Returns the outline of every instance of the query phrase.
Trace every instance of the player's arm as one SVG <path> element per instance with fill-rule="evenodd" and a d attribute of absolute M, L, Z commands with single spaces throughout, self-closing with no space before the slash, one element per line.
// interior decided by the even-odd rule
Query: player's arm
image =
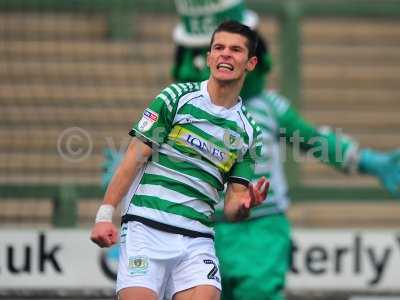
<path fill-rule="evenodd" d="M 276 98 L 272 101 L 279 125 L 280 129 L 280 138 L 284 138 L 287 144 L 295 148 L 294 151 L 299 151 L 311 155 L 322 162 L 338 169 L 344 172 L 348 172 L 356 169 L 356 157 L 358 149 L 358 145 L 354 140 L 343 134 L 339 130 L 335 131 L 326 126 L 318 127 L 302 117 L 289 103 L 284 97 L 276 94 Z"/>
<path fill-rule="evenodd" d="M 297 121 L 293 123 L 300 129 L 300 136 L 305 137 L 300 146 L 304 151 L 311 152 L 312 155 L 321 161 L 346 173 L 352 173 L 356 172 L 377 177 L 383 186 L 395 197 L 400 197 L 400 149 L 386 152 L 363 148 L 359 148 L 358 144 L 352 139 L 338 131 L 335 131 L 327 127 L 317 128 L 300 117 L 297 117 Z"/>
<path fill-rule="evenodd" d="M 104 197 L 103 204 L 107 204 L 112 205 L 115 207 L 119 204 L 122 198 L 126 195 L 133 180 L 143 166 L 147 161 L 152 154 L 152 148 L 141 140 L 135 137 L 131 141 L 126 153 L 121 162 L 117 168 L 115 173 L 107 189 Z"/>
<path fill-rule="evenodd" d="M 250 214 L 250 209 L 262 203 L 266 198 L 269 187 L 269 182 L 263 177 L 254 184 L 253 183 L 256 177 L 254 173 L 256 162 L 261 157 L 262 137 L 260 129 L 255 124 L 253 134 L 250 140 L 249 149 L 244 155 L 233 167 L 229 175 L 227 189 L 224 200 L 224 212 L 225 218 L 229 221 L 239 221 L 247 218 Z"/>
<path fill-rule="evenodd" d="M 299 145 L 300 149 L 311 154 L 322 162 L 334 167 L 346 173 L 357 172 L 377 177 L 381 183 L 393 196 L 400 197 L 400 148 L 389 152 L 384 152 L 363 148 L 359 148 L 357 142 L 338 130 L 334 131 L 328 127 L 317 127 L 303 118 L 283 97 L 277 95 L 276 100 L 271 102 L 275 105 L 275 110 L 280 127 L 287 143 L 291 144 L 294 146 Z"/>
<path fill-rule="evenodd" d="M 96 222 L 92 230 L 91 237 L 92 241 L 101 247 L 108 247 L 116 243 L 117 239 L 117 230 L 115 226 L 112 222 L 112 215 L 115 208 L 116 208 L 128 191 L 133 180 L 143 166 L 151 155 L 152 153 L 152 148 L 137 138 L 133 138 L 128 148 L 124 157 L 115 172 L 107 189 L 101 206 L 100 207 L 96 216 Z"/>
<path fill-rule="evenodd" d="M 240 183 L 229 183 L 227 189 L 224 202 L 224 214 L 227 220 L 232 221 L 240 221 L 249 217 L 251 208 L 256 206 L 260 204 L 265 200 L 269 187 L 269 183 L 263 176 L 254 186 L 251 182 L 248 186 Z"/>
<path fill-rule="evenodd" d="M 112 178 L 105 194 L 103 203 L 100 207 L 96 217 L 96 223 L 92 232 L 91 239 L 97 244 L 102 247 L 106 247 L 111 245 L 116 242 L 116 229 L 112 222 L 112 214 L 114 209 L 121 201 L 128 192 L 133 180 L 152 154 L 152 148 L 159 148 L 166 138 L 171 128 L 173 119 L 179 102 L 178 100 L 182 93 L 196 87 L 195 86 L 182 84 L 182 85 L 172 84 L 158 94 L 144 111 L 141 118 L 133 127 L 129 134 L 134 137 L 128 148 L 124 158 L 119 153 L 111 152 L 107 152 L 105 170 L 107 173 L 103 184 L 107 184 L 109 179 Z M 117 162 L 122 159 L 121 164 Z M 114 172 L 116 174 L 111 176 Z"/>

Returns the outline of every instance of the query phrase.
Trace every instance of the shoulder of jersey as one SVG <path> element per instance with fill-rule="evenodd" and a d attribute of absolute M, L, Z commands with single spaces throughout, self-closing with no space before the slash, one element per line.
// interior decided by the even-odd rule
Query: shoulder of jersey
<path fill-rule="evenodd" d="M 200 83 L 198 82 L 188 82 L 186 83 L 175 83 L 171 84 L 163 90 L 163 92 L 167 92 L 172 98 L 179 98 L 188 93 L 195 92 L 200 90 Z"/>
<path fill-rule="evenodd" d="M 245 105 L 244 104 L 241 106 L 241 110 L 243 114 L 248 121 L 251 125 L 253 128 L 256 134 L 257 135 L 261 133 L 261 129 L 255 121 L 251 114 L 247 109 Z"/>
<path fill-rule="evenodd" d="M 189 82 L 187 83 L 175 83 L 171 84 L 162 90 L 159 95 L 158 94 L 156 98 L 158 98 L 165 102 L 169 111 L 172 111 L 172 107 L 177 103 L 180 98 L 185 95 L 192 92 L 196 92 L 200 90 L 200 83 L 198 82 Z"/>

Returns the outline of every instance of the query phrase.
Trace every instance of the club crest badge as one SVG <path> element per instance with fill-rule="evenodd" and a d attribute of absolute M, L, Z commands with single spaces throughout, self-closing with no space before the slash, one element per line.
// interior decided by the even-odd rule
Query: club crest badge
<path fill-rule="evenodd" d="M 143 275 L 147 273 L 149 265 L 148 258 L 147 256 L 132 256 L 134 257 L 129 257 L 128 262 L 128 273 L 131 275 Z"/>
<path fill-rule="evenodd" d="M 240 149 L 243 145 L 243 141 L 240 135 L 237 133 L 230 130 L 225 130 L 223 138 L 225 146 L 235 149 Z"/>

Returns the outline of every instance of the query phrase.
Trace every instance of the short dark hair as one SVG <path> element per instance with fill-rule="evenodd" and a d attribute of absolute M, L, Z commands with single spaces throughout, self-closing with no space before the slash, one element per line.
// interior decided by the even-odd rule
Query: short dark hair
<path fill-rule="evenodd" d="M 229 20 L 222 23 L 216 28 L 212 35 L 209 48 L 211 49 L 212 45 L 214 41 L 215 34 L 219 32 L 226 32 L 238 34 L 246 38 L 247 40 L 247 47 L 249 51 L 249 57 L 255 56 L 258 42 L 258 38 L 256 32 L 254 31 L 249 27 L 239 22 L 233 20 Z"/>

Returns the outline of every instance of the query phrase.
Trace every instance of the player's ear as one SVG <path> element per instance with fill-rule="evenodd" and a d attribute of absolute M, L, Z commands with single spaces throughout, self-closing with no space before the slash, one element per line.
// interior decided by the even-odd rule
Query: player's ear
<path fill-rule="evenodd" d="M 257 56 L 254 56 L 250 57 L 246 65 L 246 70 L 249 72 L 253 71 L 255 68 L 257 64 L 258 60 Z"/>
<path fill-rule="evenodd" d="M 208 67 L 210 67 L 209 59 L 210 53 L 210 51 L 207 51 L 206 58 L 206 62 Z"/>

